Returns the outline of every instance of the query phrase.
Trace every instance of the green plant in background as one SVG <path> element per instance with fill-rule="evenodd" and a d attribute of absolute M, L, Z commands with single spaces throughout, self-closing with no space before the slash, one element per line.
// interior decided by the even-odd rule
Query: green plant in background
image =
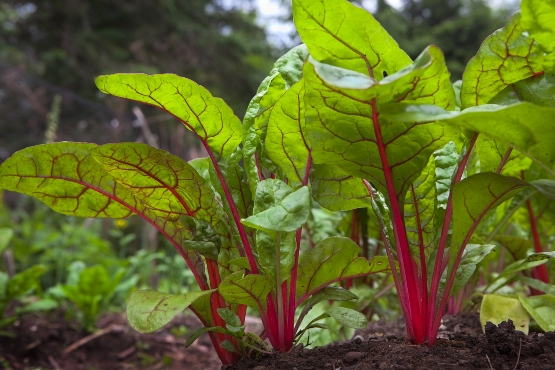
<path fill-rule="evenodd" d="M 138 278 L 134 276 L 124 281 L 125 269 L 120 269 L 114 274 L 110 275 L 107 269 L 100 265 L 90 267 L 86 267 L 83 262 L 77 261 L 68 266 L 68 279 L 66 284 L 56 286 L 50 289 L 47 293 L 59 300 L 69 301 L 72 305 L 67 311 L 70 318 L 75 315 L 81 327 L 90 332 L 95 331 L 95 325 L 100 315 L 104 312 L 108 311 L 114 304 L 114 297 L 120 296 L 124 301 L 135 286 Z"/>
<path fill-rule="evenodd" d="M 40 277 L 46 272 L 46 268 L 40 265 L 36 265 L 11 276 L 6 272 L 0 270 L 0 330 L 16 321 L 22 314 L 53 309 L 57 305 L 51 300 L 25 301 L 25 297 L 31 293 L 36 289 L 40 291 Z M 0 255 L 5 251 L 13 235 L 13 230 L 8 228 L 0 228 Z M 10 333 L 1 331 L 0 335 L 10 335 Z"/>
<path fill-rule="evenodd" d="M 101 92 L 155 106 L 175 116 L 198 137 L 210 157 L 186 162 L 166 152 L 137 142 L 101 145 L 66 142 L 30 147 L 14 154 L 0 166 L 0 187 L 33 196 L 60 213 L 77 216 L 125 218 L 135 213 L 159 230 L 182 256 L 201 290 L 178 295 L 142 289 L 132 294 L 127 312 L 131 324 L 142 333 L 159 329 L 189 306 L 206 327 L 190 335 L 188 344 L 207 331 L 223 364 L 232 363 L 253 349 L 266 352 L 265 338 L 276 351 L 288 351 L 308 329 L 323 327 L 319 320 L 330 316 L 345 325 L 358 328 L 367 324 L 363 315 L 346 307 L 334 306 L 303 325 L 315 305 L 327 301 L 349 301 L 357 297 L 335 283 L 348 287 L 370 274 L 390 270 L 407 326 L 407 336 L 415 343 L 434 344 L 442 316 L 451 296 L 460 291 L 495 246 L 474 236 L 482 220 L 490 220 L 489 213 L 523 191 L 554 196 L 555 131 L 550 124 L 555 116 L 553 51 L 555 3 L 522 1 L 522 15 L 516 13 L 506 27 L 490 36 L 467 66 L 461 84 L 452 85 L 442 52 L 432 45 L 413 62 L 369 13 L 343 0 L 293 0 L 294 23 L 304 43 L 280 57 L 252 100 L 242 124 L 225 103 L 191 80 L 173 75 L 118 74 L 98 77 L 95 81 Z M 350 211 L 350 230 L 337 237 L 324 208 L 331 212 Z M 259 313 L 265 329 L 259 337 L 243 331 L 247 305 Z M 507 170 L 528 170 L 525 155 L 541 166 L 547 178 L 524 179 Z M 386 257 L 369 252 L 369 235 L 376 237 L 376 252 L 384 245 Z M 376 235 L 369 232 L 367 209 L 377 216 Z M 388 290 L 388 278 L 379 286 Z M 529 306 L 544 307 L 535 300 Z"/>

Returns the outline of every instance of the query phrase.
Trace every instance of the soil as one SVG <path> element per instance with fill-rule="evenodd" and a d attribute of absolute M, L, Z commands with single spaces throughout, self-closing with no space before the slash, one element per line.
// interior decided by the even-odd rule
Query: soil
<path fill-rule="evenodd" d="M 352 341 L 314 349 L 298 347 L 286 354 L 265 355 L 257 359 L 247 359 L 224 370 L 254 369 L 259 370 L 285 369 L 289 370 L 406 369 L 555 369 L 555 332 L 543 333 L 533 333 L 527 336 L 515 330 L 511 322 L 503 323 L 498 327 L 488 324 L 486 334 L 482 333 L 477 315 L 461 315 L 444 319 L 437 344 L 433 347 L 410 345 L 404 338 L 404 326 L 400 323 L 373 322 L 363 331 L 359 331 Z M 92 335 L 80 332 L 59 317 L 27 316 L 11 328 L 16 338 L 0 337 L 0 369 L 29 370 L 38 368 L 45 369 L 82 370 L 158 369 L 217 370 L 221 366 L 207 336 L 203 336 L 188 349 L 183 348 L 184 340 L 180 333 L 186 328 L 189 332 L 201 324 L 193 317 L 180 316 L 168 328 L 153 334 L 143 335 L 132 330 L 121 315 L 111 314 L 104 317 L 99 323 L 99 330 Z"/>

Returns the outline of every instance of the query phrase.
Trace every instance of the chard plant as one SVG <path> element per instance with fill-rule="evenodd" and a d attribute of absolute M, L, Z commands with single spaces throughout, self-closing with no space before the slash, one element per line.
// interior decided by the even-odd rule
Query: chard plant
<path fill-rule="evenodd" d="M 413 342 L 433 344 L 449 298 L 460 290 L 492 246 L 471 243 L 474 232 L 487 213 L 523 190 L 532 187 L 548 192 L 547 181 L 526 182 L 517 177 L 504 174 L 503 170 L 507 164 L 524 155 L 535 161 L 553 178 L 554 153 L 552 121 L 555 116 L 553 64 L 555 7 L 553 2 L 523 1 L 522 12 L 513 16 L 507 26 L 488 37 L 467 67 L 460 86 L 453 86 L 441 52 L 436 46 L 430 46 L 413 62 L 367 12 L 347 2 L 322 1 L 293 1 L 294 18 L 297 29 L 311 56 L 303 69 L 305 124 L 313 165 L 313 194 L 320 204 L 335 210 L 371 206 L 381 222 L 386 242 L 386 251 L 401 304 L 406 319 L 408 336 Z M 479 161 L 470 160 L 474 154 Z"/>

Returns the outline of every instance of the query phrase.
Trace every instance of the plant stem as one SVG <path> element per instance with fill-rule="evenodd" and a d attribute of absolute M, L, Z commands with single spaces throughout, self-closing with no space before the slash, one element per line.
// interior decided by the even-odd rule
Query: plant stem
<path fill-rule="evenodd" d="M 436 333 L 434 329 L 436 318 L 438 316 L 442 316 L 441 307 L 436 307 L 437 294 L 441 277 L 443 270 L 442 264 L 447 241 L 450 223 L 452 215 L 453 207 L 452 202 L 453 188 L 461 179 L 471 153 L 474 147 L 478 137 L 479 133 L 474 133 L 462 158 L 456 171 L 451 184 L 441 235 L 438 245 L 433 274 L 431 282 L 430 295 L 428 306 L 430 308 L 427 320 L 428 324 L 428 342 L 430 346 L 435 340 Z M 449 291 L 444 291 L 443 295 L 449 295 Z"/>

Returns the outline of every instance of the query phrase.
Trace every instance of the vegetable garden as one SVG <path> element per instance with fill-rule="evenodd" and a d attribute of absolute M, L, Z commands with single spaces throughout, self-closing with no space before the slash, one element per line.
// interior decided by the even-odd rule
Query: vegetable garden
<path fill-rule="evenodd" d="M 14 275 L 2 274 L 2 324 L 7 329 L 25 313 L 58 307 L 56 297 L 71 302 L 80 325 L 92 332 L 103 307 L 130 294 L 126 314 L 131 326 L 140 333 L 157 332 L 188 308 L 203 325 L 185 337 L 184 347 L 207 335 L 222 365 L 255 366 L 256 359 L 269 369 L 276 352 L 283 356 L 311 356 L 299 347 L 346 339 L 356 330 L 364 330 L 372 318 L 396 319 L 399 315 L 405 328 L 399 346 L 413 345 L 429 353 L 446 345 L 440 334 L 445 313 L 460 315 L 463 311 L 480 310 L 480 322 L 498 324 L 511 319 L 518 332 L 547 333 L 535 338 L 530 346 L 555 356 L 552 332 L 555 330 L 554 251 L 551 249 L 555 198 L 555 1 L 525 0 L 506 26 L 485 39 L 476 56 L 468 62 L 462 80 L 452 83 L 441 50 L 431 44 L 413 62 L 369 13 L 343 0 L 293 0 L 294 23 L 303 42 L 277 60 L 248 107 L 242 123 L 224 101 L 189 79 L 170 74 L 108 74 L 94 80 L 102 93 L 154 106 L 176 117 L 196 135 L 209 156 L 188 161 L 143 143 L 130 142 L 99 145 L 66 141 L 29 147 L 14 154 L 0 165 L 0 189 L 31 195 L 61 215 L 126 220 L 136 215 L 157 230 L 179 254 L 181 259 L 170 262 L 175 283 L 188 289 L 133 289 L 150 263 L 107 270 L 101 260 L 98 267 L 70 266 L 69 281 L 49 293 L 51 296 L 13 308 L 12 301 L 39 286 L 48 269 L 38 264 Z M 353 368 L 371 349 L 357 350 L 356 344 L 371 348 L 372 342 L 362 335 L 336 362 L 313 362 L 305 367 Z M 510 346 L 520 344 L 517 362 L 513 348 L 504 352 L 514 357 L 515 368 L 538 354 L 520 356 L 524 337 L 506 325 L 503 335 L 489 324 L 490 337 L 506 335 Z M 0 248 L 8 248 L 13 237 L 11 228 L 1 229 Z M 245 318 L 260 317 L 261 328 L 246 329 Z M 115 228 L 113 236 L 124 246 L 127 241 Z"/>

